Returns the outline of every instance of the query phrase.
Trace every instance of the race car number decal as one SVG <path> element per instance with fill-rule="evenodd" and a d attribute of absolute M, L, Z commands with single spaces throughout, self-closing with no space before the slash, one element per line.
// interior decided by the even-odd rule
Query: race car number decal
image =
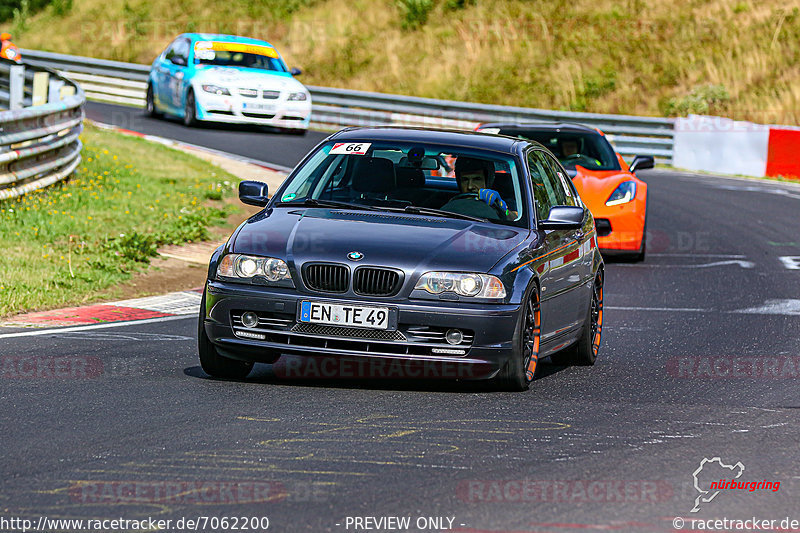
<path fill-rule="evenodd" d="M 338 154 L 351 155 L 365 155 L 372 143 L 335 143 L 329 154 L 340 155 Z"/>

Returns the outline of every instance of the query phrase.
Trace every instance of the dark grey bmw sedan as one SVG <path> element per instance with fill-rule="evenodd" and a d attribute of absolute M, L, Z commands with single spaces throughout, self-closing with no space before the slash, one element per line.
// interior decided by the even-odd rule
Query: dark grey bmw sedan
<path fill-rule="evenodd" d="M 504 136 L 450 131 L 381 127 L 346 129 L 328 137 L 305 157 L 271 198 L 264 183 L 245 181 L 239 185 L 240 200 L 264 208 L 236 229 L 211 258 L 199 319 L 199 355 L 203 370 L 214 377 L 245 378 L 256 362 L 279 364 L 285 357 L 367 362 L 371 368 L 394 368 L 407 376 L 492 380 L 500 390 L 526 390 L 534 377 L 538 360 L 548 356 L 567 364 L 592 365 L 597 357 L 603 325 L 603 267 L 593 220 L 560 163 L 540 144 Z"/>

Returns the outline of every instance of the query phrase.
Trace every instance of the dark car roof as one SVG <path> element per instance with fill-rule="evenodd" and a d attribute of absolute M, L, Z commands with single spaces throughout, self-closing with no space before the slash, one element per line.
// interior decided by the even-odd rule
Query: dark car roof
<path fill-rule="evenodd" d="M 582 124 L 572 123 L 529 123 L 507 122 L 491 123 L 481 124 L 480 128 L 510 128 L 532 130 L 536 130 L 544 132 L 552 131 L 553 132 L 561 132 L 592 133 L 599 134 L 596 129 Z"/>
<path fill-rule="evenodd" d="M 483 149 L 507 153 L 515 153 L 522 145 L 529 144 L 539 145 L 538 143 L 504 136 L 488 135 L 484 133 L 452 130 L 416 128 L 384 126 L 386 127 L 377 127 L 347 128 L 332 135 L 329 139 L 339 141 L 359 141 L 382 140 L 405 142 L 415 142 L 450 145 L 467 148 Z"/>

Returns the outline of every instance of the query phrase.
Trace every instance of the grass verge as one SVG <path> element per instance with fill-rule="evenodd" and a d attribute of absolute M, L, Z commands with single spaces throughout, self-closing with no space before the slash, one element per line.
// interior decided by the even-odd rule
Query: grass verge
<path fill-rule="evenodd" d="M 224 200 L 232 196 L 237 179 L 219 168 L 190 155 L 150 142 L 87 126 L 82 137 L 84 144 L 82 163 L 70 180 L 20 198 L 0 202 L 0 247 L 4 252 L 0 257 L 0 316 L 35 310 L 86 303 L 115 295 L 114 287 L 130 279 L 133 273 L 146 270 L 159 245 L 207 240 L 214 226 L 223 226 L 231 213 L 240 209 Z"/>

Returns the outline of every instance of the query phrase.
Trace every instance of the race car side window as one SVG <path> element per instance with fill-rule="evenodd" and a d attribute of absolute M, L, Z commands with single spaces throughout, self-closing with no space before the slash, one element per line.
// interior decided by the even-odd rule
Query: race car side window
<path fill-rule="evenodd" d="M 539 154 L 546 161 L 546 170 L 553 186 L 558 191 L 557 195 L 560 202 L 563 197 L 563 202 L 558 205 L 578 206 L 579 205 L 576 201 L 576 196 L 573 192 L 573 188 L 567 182 L 569 179 L 554 158 L 550 154 L 542 153 Z"/>
<path fill-rule="evenodd" d="M 185 66 L 188 64 L 189 45 L 189 39 L 179 39 L 175 44 L 173 48 L 173 55 L 170 60 L 175 64 Z"/>
<path fill-rule="evenodd" d="M 530 151 L 527 157 L 529 170 L 534 198 L 536 205 L 536 211 L 538 220 L 547 220 L 549 213 L 552 206 L 556 205 L 554 196 L 548 189 L 548 181 L 545 171 L 541 162 L 538 158 L 535 151 Z"/>
<path fill-rule="evenodd" d="M 535 155 L 539 165 L 545 178 L 544 183 L 547 190 L 547 194 L 553 205 L 568 205 L 566 194 L 560 181 L 556 174 L 552 170 L 547 159 L 547 155 L 542 151 L 536 151 Z"/>
<path fill-rule="evenodd" d="M 171 61 L 175 54 L 175 50 L 178 42 L 181 39 L 176 39 L 168 46 L 164 54 L 164 60 L 169 61 Z"/>

